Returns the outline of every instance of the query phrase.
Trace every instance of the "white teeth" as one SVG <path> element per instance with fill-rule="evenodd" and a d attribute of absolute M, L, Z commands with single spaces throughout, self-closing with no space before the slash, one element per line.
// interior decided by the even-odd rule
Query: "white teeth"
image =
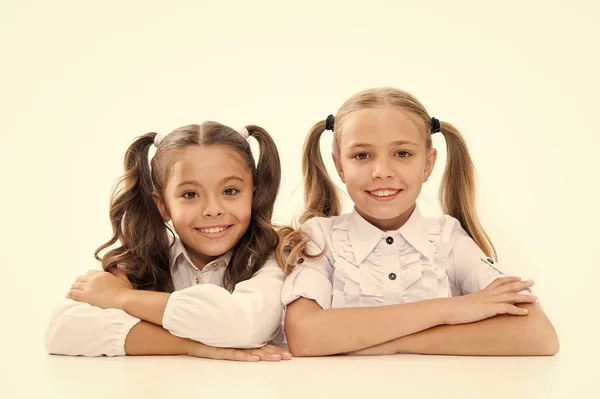
<path fill-rule="evenodd" d="M 225 230 L 227 228 L 223 227 L 215 227 L 217 228 L 200 229 L 201 232 L 206 233 L 219 233 Z"/>
<path fill-rule="evenodd" d="M 378 190 L 376 191 L 372 191 L 371 194 L 372 194 L 379 197 L 385 197 L 394 195 L 399 191 L 397 190 Z"/>

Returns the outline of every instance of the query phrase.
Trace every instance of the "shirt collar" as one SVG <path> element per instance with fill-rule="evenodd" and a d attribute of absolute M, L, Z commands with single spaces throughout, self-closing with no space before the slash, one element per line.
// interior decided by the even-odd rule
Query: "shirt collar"
<path fill-rule="evenodd" d="M 191 260 L 182 240 L 176 236 L 170 248 L 169 253 L 171 273 L 173 273 L 176 267 L 182 262 L 187 263 L 190 268 L 198 269 Z M 211 266 L 215 267 L 222 266 L 226 267 L 229 263 L 231 259 L 232 255 L 232 249 L 209 263 L 205 267 Z"/>
<path fill-rule="evenodd" d="M 381 240 L 397 233 L 401 235 L 408 243 L 420 253 L 427 258 L 434 258 L 433 247 L 429 239 L 427 223 L 417 207 L 415 205 L 415 209 L 405 224 L 397 230 L 384 232 L 367 221 L 354 209 L 351 216 L 352 227 L 349 233 L 349 237 L 355 257 L 356 264 L 362 263 L 367 256 L 371 253 Z"/>

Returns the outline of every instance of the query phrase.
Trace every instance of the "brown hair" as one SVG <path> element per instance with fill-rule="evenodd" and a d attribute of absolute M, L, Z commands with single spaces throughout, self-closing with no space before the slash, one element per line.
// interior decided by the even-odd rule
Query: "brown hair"
<path fill-rule="evenodd" d="M 95 258 L 101 262 L 104 270 L 109 271 L 116 267 L 123 268 L 132 284 L 138 289 L 170 292 L 174 290 L 169 263 L 169 243 L 168 232 L 175 236 L 170 227 L 164 222 L 152 197 L 153 191 L 161 195 L 172 167 L 182 149 L 192 145 L 225 145 L 238 153 L 253 176 L 252 216 L 249 227 L 233 249 L 233 254 L 224 275 L 224 286 L 231 291 L 236 284 L 250 278 L 265 262 L 278 245 L 278 236 L 271 223 L 271 219 L 280 182 L 281 172 L 280 160 L 276 146 L 270 135 L 261 127 L 253 125 L 246 126 L 247 132 L 259 142 L 260 154 L 256 167 L 249 143 L 234 129 L 215 122 L 205 122 L 200 125 L 189 125 L 174 130 L 161 141 L 152 160 L 148 163 L 148 153 L 157 133 L 148 133 L 135 139 L 126 152 L 124 164 L 124 174 L 112 191 L 110 209 L 110 218 L 113 229 L 113 237 L 95 251 Z M 120 246 L 109 251 L 101 258 L 97 257 L 99 253 L 118 241 Z"/>
<path fill-rule="evenodd" d="M 456 218 L 486 255 L 496 257 L 496 251 L 489 237 L 483 228 L 476 213 L 476 205 L 475 170 L 466 143 L 459 131 L 452 124 L 441 121 L 440 130 L 445 139 L 447 148 L 447 159 L 439 193 L 443 212 Z M 340 215 L 341 206 L 336 187 L 329 177 L 321 156 L 319 143 L 321 135 L 326 129 L 326 120 L 314 124 L 304 143 L 302 164 L 305 202 L 305 209 L 299 223 L 303 223 L 311 218 L 321 216 L 326 217 Z M 346 101 L 335 116 L 333 154 L 340 154 L 339 142 L 344 123 L 348 115 L 359 110 L 387 106 L 393 106 L 411 114 L 422 127 L 428 149 L 432 147 L 431 133 L 431 117 L 421 103 L 409 93 L 393 88 L 376 88 L 359 92 Z M 305 253 L 304 249 L 308 238 L 298 230 L 287 226 L 279 228 L 280 243 L 276 253 L 277 260 L 285 271 L 289 273 L 292 262 L 299 256 L 316 257 Z"/>

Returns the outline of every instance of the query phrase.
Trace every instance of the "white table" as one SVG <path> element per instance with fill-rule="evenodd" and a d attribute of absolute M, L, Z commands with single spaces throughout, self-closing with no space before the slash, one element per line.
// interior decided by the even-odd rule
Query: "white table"
<path fill-rule="evenodd" d="M 586 365 L 584 359 L 560 354 L 555 357 L 537 358 L 495 358 L 403 355 L 375 357 L 358 357 L 296 358 L 288 362 L 274 363 L 242 363 L 191 358 L 182 356 L 162 357 L 77 358 L 46 355 L 37 352 L 21 358 L 9 368 L 11 359 L 3 359 L 2 379 L 8 378 L 0 388 L 1 398 L 175 398 L 310 398 L 504 398 L 599 398 L 599 373 Z"/>

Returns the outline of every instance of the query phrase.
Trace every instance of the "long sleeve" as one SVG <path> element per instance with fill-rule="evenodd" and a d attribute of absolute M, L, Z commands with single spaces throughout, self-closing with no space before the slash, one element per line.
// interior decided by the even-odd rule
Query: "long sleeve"
<path fill-rule="evenodd" d="M 65 298 L 56 308 L 51 318 L 46 332 L 45 343 L 46 351 L 51 354 L 91 356 L 118 356 L 125 355 L 125 340 L 132 327 L 141 321 L 121 310 L 113 309 L 103 309 Z"/>
<path fill-rule="evenodd" d="M 232 294 L 222 287 L 211 284 L 199 285 L 177 291 L 170 295 L 163 317 L 163 327 L 174 335 L 195 340 L 211 346 L 245 348 L 260 347 L 274 337 L 281 324 L 282 314 L 282 307 L 280 299 L 284 276 L 276 261 L 271 257 L 251 279 L 237 284 Z"/>

